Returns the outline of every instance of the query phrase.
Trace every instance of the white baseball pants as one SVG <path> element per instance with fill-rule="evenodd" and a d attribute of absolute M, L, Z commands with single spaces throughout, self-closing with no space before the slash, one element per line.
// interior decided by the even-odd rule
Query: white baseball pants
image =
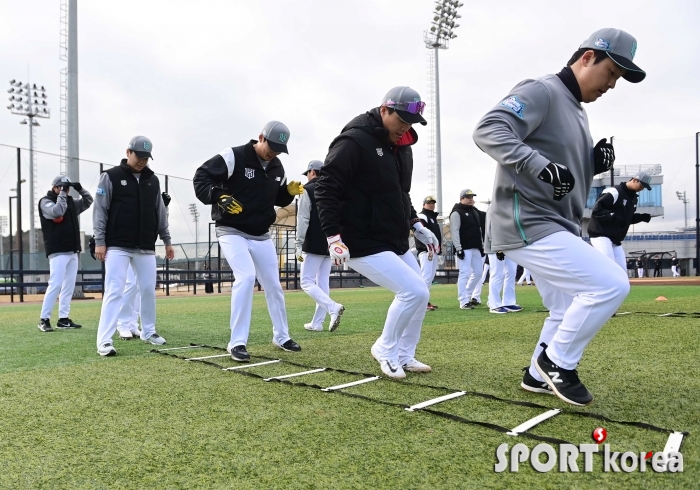
<path fill-rule="evenodd" d="M 482 257 L 479 249 L 469 249 L 463 250 L 465 256 L 463 260 L 456 257 L 457 266 L 459 270 L 458 281 L 458 299 L 460 307 L 470 302 L 472 292 L 476 286 L 483 269 Z"/>
<path fill-rule="evenodd" d="M 419 341 L 423 320 L 426 313 L 426 305 L 429 299 L 429 294 L 416 259 L 410 251 L 400 256 L 392 252 L 382 252 L 377 254 L 359 258 L 349 258 L 350 267 L 375 283 L 395 293 L 395 297 L 389 308 L 382 333 L 374 345 L 380 359 L 391 359 L 403 364 L 414 358 L 417 345 Z"/>
<path fill-rule="evenodd" d="M 318 329 L 322 329 L 327 314 L 329 315 L 338 311 L 341 306 L 329 297 L 329 279 L 332 262 L 329 256 L 320 255 L 316 254 L 304 253 L 304 260 L 301 264 L 300 272 L 301 278 L 301 287 L 316 303 L 315 313 L 312 319 L 312 327 Z"/>
<path fill-rule="evenodd" d="M 434 255 L 432 260 L 428 259 L 428 252 L 421 252 L 418 257 L 421 271 L 421 275 L 429 291 L 433 281 L 435 277 L 438 266 L 439 257 L 437 253 Z"/>
<path fill-rule="evenodd" d="M 156 281 L 156 258 L 154 254 L 138 253 L 140 252 L 108 249 L 105 262 L 105 288 L 97 336 L 97 348 L 103 343 L 112 341 L 112 337 L 116 330 L 125 287 L 127 272 L 130 265 L 133 270 L 141 297 L 141 339 L 145 340 L 155 333 L 156 311 L 156 297 L 155 293 Z"/>
<path fill-rule="evenodd" d="M 482 264 L 483 270 L 481 275 L 475 286 L 473 291 L 471 295 L 471 299 L 474 299 L 481 303 L 481 294 L 484 283 L 490 269 L 490 264 L 485 263 L 487 256 L 482 257 Z M 472 272 L 472 275 L 476 275 L 475 272 Z"/>
<path fill-rule="evenodd" d="M 232 348 L 239 345 L 246 345 L 248 341 L 252 311 L 253 293 L 256 275 L 264 291 L 269 313 L 273 327 L 273 342 L 281 345 L 290 340 L 284 295 L 279 279 L 278 259 L 272 240 L 250 240 L 238 235 L 226 235 L 218 238 L 223 253 L 233 273 L 235 279 L 232 288 L 230 327 L 231 335 L 228 347 Z"/>
<path fill-rule="evenodd" d="M 629 292 L 630 286 L 626 273 L 609 258 L 591 247 L 581 239 L 567 232 L 557 232 L 522 248 L 508 250 L 508 257 L 532 271 L 545 307 L 551 312 L 545 321 L 531 361 L 530 374 L 541 382 L 541 377 L 534 367 L 534 363 L 541 351 L 540 342 L 548 345 L 547 354 L 554 363 L 565 369 L 575 369 L 579 362 L 587 345 L 623 302 Z"/>
<path fill-rule="evenodd" d="M 120 307 L 117 326 L 117 330 L 121 332 L 129 332 L 138 330 L 138 318 L 140 314 L 141 306 L 141 299 L 137 282 L 132 268 L 130 265 L 127 271 L 126 280 L 126 284 Z"/>
<path fill-rule="evenodd" d="M 637 270 L 639 279 L 644 277 L 644 268 L 638 268 Z"/>
<path fill-rule="evenodd" d="M 516 304 L 515 284 L 515 277 L 517 269 L 517 264 L 512 260 L 507 257 L 502 261 L 498 260 L 495 254 L 489 254 L 489 261 L 491 265 L 491 273 L 489 285 L 489 293 L 487 305 L 491 310 L 503 306 L 510 306 Z"/>
<path fill-rule="evenodd" d="M 530 272 L 527 268 L 523 268 L 523 272 L 520 278 L 517 283 L 518 285 L 522 285 L 524 281 L 526 284 L 530 285 L 532 281 L 532 280 Z"/>
<path fill-rule="evenodd" d="M 609 238 L 605 237 L 591 237 L 590 240 L 591 245 L 597 250 L 602 253 L 615 262 L 626 272 L 627 270 L 627 266 L 625 254 L 623 247 L 613 244 Z"/>
<path fill-rule="evenodd" d="M 58 255 L 50 259 L 49 264 L 50 272 L 47 289 L 44 296 L 40 318 L 49 319 L 57 297 L 59 297 L 59 318 L 67 318 L 70 311 L 70 303 L 74 289 L 76 280 L 79 261 L 77 252 L 72 254 Z"/>
<path fill-rule="evenodd" d="M 680 277 L 680 273 L 678 271 L 678 266 L 673 265 L 671 266 L 673 277 Z"/>

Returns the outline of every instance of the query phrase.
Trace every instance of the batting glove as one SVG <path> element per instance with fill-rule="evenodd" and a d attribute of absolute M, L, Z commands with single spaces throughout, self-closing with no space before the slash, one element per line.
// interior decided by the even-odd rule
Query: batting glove
<path fill-rule="evenodd" d="M 82 189 L 82 185 L 78 182 L 71 182 L 69 185 L 74 188 L 77 192 L 80 192 Z"/>
<path fill-rule="evenodd" d="M 501 251 L 497 251 L 496 253 L 496 257 L 499 261 L 503 261 L 505 258 L 505 254 Z"/>
<path fill-rule="evenodd" d="M 89 247 L 90 255 L 91 255 L 93 259 L 97 260 L 95 254 L 96 241 L 95 241 L 94 237 L 91 237 L 89 241 Z"/>
<path fill-rule="evenodd" d="M 302 252 L 302 248 L 300 247 L 296 247 L 295 252 L 296 257 L 297 261 L 302 262 L 304 262 L 304 258 Z"/>
<path fill-rule="evenodd" d="M 221 213 L 228 213 L 233 215 L 241 213 L 243 209 L 240 203 L 231 196 L 224 194 L 219 197 L 217 201 L 217 205 L 221 211 Z"/>
<path fill-rule="evenodd" d="M 427 247 L 430 259 L 432 260 L 432 255 L 439 251 L 439 244 L 437 238 L 433 232 L 431 231 L 420 222 L 416 222 L 413 226 L 414 230 L 414 237 L 421 242 Z"/>
<path fill-rule="evenodd" d="M 350 254 L 348 249 L 346 245 L 342 242 L 341 236 L 339 234 L 327 238 L 328 243 L 329 247 L 329 252 L 334 265 L 339 266 L 350 258 Z"/>
<path fill-rule="evenodd" d="M 594 172 L 596 175 L 610 170 L 613 166 L 615 159 L 614 147 L 609 143 L 605 137 L 594 146 Z"/>
<path fill-rule="evenodd" d="M 287 190 L 289 194 L 293 196 L 300 195 L 303 193 L 304 185 L 297 181 L 292 181 L 287 184 Z"/>
<path fill-rule="evenodd" d="M 647 223 L 649 223 L 651 218 L 651 215 L 648 213 L 640 213 L 640 216 L 641 220 Z"/>
<path fill-rule="evenodd" d="M 553 199 L 556 201 L 561 201 L 564 197 L 567 194 L 573 190 L 575 185 L 575 179 L 573 175 L 566 166 L 552 162 L 551 161 L 542 171 L 539 175 L 540 179 L 554 187 Z"/>
<path fill-rule="evenodd" d="M 161 196 L 165 207 L 169 207 L 168 206 L 171 201 L 171 197 L 168 193 L 164 192 L 162 192 Z"/>
<path fill-rule="evenodd" d="M 465 255 L 464 251 L 460 249 L 459 251 L 458 249 L 455 255 L 461 260 L 464 260 L 465 256 Z"/>

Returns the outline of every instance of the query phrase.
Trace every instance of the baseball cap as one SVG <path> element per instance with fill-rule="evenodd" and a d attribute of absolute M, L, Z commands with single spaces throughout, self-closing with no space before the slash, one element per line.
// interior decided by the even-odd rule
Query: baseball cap
<path fill-rule="evenodd" d="M 52 187 L 60 187 L 67 183 L 70 183 L 71 181 L 69 177 L 65 175 L 60 175 L 56 177 L 55 177 L 52 182 Z"/>
<path fill-rule="evenodd" d="M 130 140 L 129 144 L 128 149 L 134 151 L 138 157 L 143 158 L 147 157 L 153 159 L 151 152 L 152 150 L 152 144 L 151 140 L 144 136 L 135 136 Z"/>
<path fill-rule="evenodd" d="M 404 121 L 411 124 L 419 123 L 423 125 L 427 125 L 427 121 L 423 118 L 422 114 L 426 103 L 421 101 L 420 95 L 414 90 L 406 86 L 399 86 L 391 89 L 383 98 L 381 105 L 396 110 L 400 118 Z"/>
<path fill-rule="evenodd" d="M 261 133 L 268 143 L 268 144 L 273 151 L 277 153 L 284 153 L 288 154 L 287 143 L 290 137 L 290 132 L 287 126 L 278 121 L 269 121 L 264 127 Z"/>
<path fill-rule="evenodd" d="M 319 160 L 313 160 L 309 162 L 308 167 L 306 171 L 301 174 L 303 175 L 307 175 L 309 171 L 313 170 L 317 173 L 320 171 L 323 166 L 323 162 Z"/>
<path fill-rule="evenodd" d="M 460 199 L 466 197 L 474 197 L 477 195 L 470 189 L 465 189 L 460 192 Z"/>
<path fill-rule="evenodd" d="M 435 203 L 436 201 L 436 200 L 432 195 L 428 195 L 430 196 L 425 197 L 423 201 L 423 204 L 426 204 L 431 202 Z"/>
<path fill-rule="evenodd" d="M 619 66 L 627 70 L 623 78 L 632 83 L 637 83 L 643 81 L 647 74 L 632 61 L 636 53 L 637 47 L 637 42 L 635 38 L 628 33 L 619 29 L 609 28 L 604 28 L 596 31 L 583 42 L 579 48 L 584 48 L 605 51 L 610 58 Z"/>
<path fill-rule="evenodd" d="M 634 175 L 633 179 L 637 179 L 647 190 L 651 190 L 650 181 L 651 183 L 651 176 L 647 173 L 643 171 L 639 171 L 638 173 Z"/>

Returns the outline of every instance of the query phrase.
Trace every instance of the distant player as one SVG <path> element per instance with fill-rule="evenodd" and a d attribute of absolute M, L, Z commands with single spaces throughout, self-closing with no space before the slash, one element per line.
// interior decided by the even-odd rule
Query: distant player
<path fill-rule="evenodd" d="M 484 283 L 489 274 L 490 268 L 489 254 L 485 254 L 483 258 L 483 268 L 481 276 L 478 280 L 471 295 L 470 305 L 475 307 L 481 305 L 481 295 Z"/>
<path fill-rule="evenodd" d="M 460 201 L 454 205 L 450 215 L 450 230 L 453 244 L 456 250 L 457 266 L 459 270 L 458 281 L 458 299 L 461 309 L 473 309 L 472 300 L 472 292 L 480 278 L 483 268 L 482 258 L 484 254 L 482 234 L 482 225 L 478 209 L 474 205 L 474 199 L 476 195 L 471 189 L 465 189 L 460 192 Z"/>
<path fill-rule="evenodd" d="M 675 254 L 674 254 L 671 259 L 672 267 L 671 265 L 673 277 L 680 277 L 680 273 L 678 269 L 679 262 Z"/>
<path fill-rule="evenodd" d="M 644 266 L 644 262 L 642 256 L 640 256 L 636 261 L 637 272 L 639 278 L 643 278 L 645 270 Z"/>
<path fill-rule="evenodd" d="M 502 252 L 488 254 L 490 263 L 492 264 L 489 285 L 489 295 L 488 300 L 489 312 L 493 314 L 504 314 L 514 312 L 520 312 L 523 308 L 516 303 L 515 282 L 515 277 L 517 269 L 517 264 L 504 255 Z"/>
<path fill-rule="evenodd" d="M 419 240 L 415 240 L 415 246 L 418 252 L 418 257 L 421 269 L 421 273 L 429 291 L 435 277 L 439 261 L 439 256 L 442 252 L 440 245 L 436 254 L 431 253 L 426 246 Z M 440 224 L 438 221 L 438 213 L 435 211 L 436 201 L 433 196 L 427 196 L 423 201 L 423 208 L 418 215 L 422 222 L 437 238 L 438 244 L 442 244 L 442 233 Z M 431 311 L 438 308 L 429 301 L 427 305 L 427 310 Z"/>
<path fill-rule="evenodd" d="M 523 268 L 523 271 L 521 276 L 517 283 L 517 285 L 521 286 L 525 283 L 528 285 L 532 285 L 532 280 L 530 271 L 526 268 Z"/>

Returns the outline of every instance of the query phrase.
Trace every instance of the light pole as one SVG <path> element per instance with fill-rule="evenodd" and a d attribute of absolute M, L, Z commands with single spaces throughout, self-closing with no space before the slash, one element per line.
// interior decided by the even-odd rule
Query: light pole
<path fill-rule="evenodd" d="M 434 93 L 434 100 L 429 100 L 434 109 L 435 145 L 435 169 L 436 177 L 437 213 L 441 216 L 443 203 L 442 196 L 441 149 L 440 116 L 439 78 L 438 49 L 446 50 L 449 46 L 449 41 L 457 37 L 454 31 L 459 25 L 454 21 L 461 17 L 456 10 L 464 4 L 455 0 L 436 0 L 432 24 L 429 30 L 424 31 L 424 40 L 426 48 L 434 50 Z"/>
<path fill-rule="evenodd" d="M 189 204 L 189 210 L 195 224 L 195 270 L 199 269 L 197 266 L 198 252 L 198 223 L 200 214 L 195 203 Z"/>
<path fill-rule="evenodd" d="M 688 227 L 688 207 L 689 201 L 686 196 L 686 191 L 681 192 L 677 191 L 676 190 L 676 194 L 678 198 L 678 199 L 682 201 L 684 205 L 685 220 L 685 224 L 684 228 L 687 229 Z"/>
<path fill-rule="evenodd" d="M 8 221 L 8 217 L 6 216 L 0 216 L 0 257 L 4 255 L 3 246 L 3 238 L 6 227 L 7 229 Z M 0 268 L 3 268 L 2 264 L 0 264 Z M 10 247 L 11 249 L 11 244 Z"/>

